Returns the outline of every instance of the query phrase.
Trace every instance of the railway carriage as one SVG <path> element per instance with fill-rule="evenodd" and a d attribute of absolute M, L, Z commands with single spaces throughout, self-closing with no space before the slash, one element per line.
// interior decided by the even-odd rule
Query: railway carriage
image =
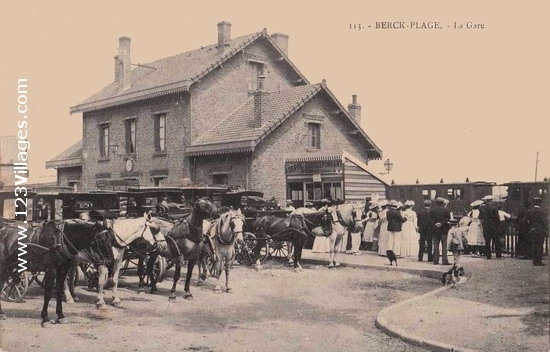
<path fill-rule="evenodd" d="M 388 199 L 393 199 L 402 201 L 409 200 L 413 200 L 416 204 L 417 209 L 422 206 L 423 201 L 428 200 L 434 201 L 437 197 L 442 197 L 449 200 L 448 209 L 452 212 L 454 217 L 460 217 L 465 215 L 470 211 L 470 203 L 487 195 L 492 195 L 496 183 L 492 182 L 466 182 L 462 183 L 448 183 L 416 184 L 392 185 L 388 188 Z"/>

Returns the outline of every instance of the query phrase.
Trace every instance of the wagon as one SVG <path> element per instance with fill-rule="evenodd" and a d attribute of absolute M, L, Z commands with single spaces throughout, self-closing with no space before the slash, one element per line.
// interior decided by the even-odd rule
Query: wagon
<path fill-rule="evenodd" d="M 263 233 L 258 233 L 254 226 L 255 221 L 259 218 L 266 215 L 273 215 L 277 217 L 286 218 L 290 212 L 279 209 L 279 206 L 274 199 L 268 200 L 264 200 L 262 192 L 250 191 L 236 191 L 225 194 L 224 205 L 236 209 L 241 209 L 245 216 L 244 239 L 244 244 L 242 248 L 237 248 L 237 254 L 236 258 L 239 263 L 247 265 L 255 263 L 258 259 L 262 262 L 269 258 L 287 258 L 289 254 L 289 248 L 286 241 L 280 241 Z"/>

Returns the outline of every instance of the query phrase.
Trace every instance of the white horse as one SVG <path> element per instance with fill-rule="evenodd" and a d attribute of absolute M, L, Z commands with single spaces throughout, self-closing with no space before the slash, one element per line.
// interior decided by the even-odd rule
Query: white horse
<path fill-rule="evenodd" d="M 226 292 L 231 293 L 233 291 L 229 284 L 229 272 L 236 254 L 235 247 L 235 242 L 243 242 L 243 230 L 245 218 L 240 210 L 230 210 L 222 215 L 208 227 L 206 233 L 212 241 L 215 259 L 216 273 L 216 277 L 217 281 L 214 290 L 215 293 L 222 293 L 220 285 L 220 278 L 222 271 L 222 267 L 225 271 L 225 282 Z"/>
<path fill-rule="evenodd" d="M 129 244 L 138 239 L 144 240 L 152 247 L 157 243 L 155 235 L 151 231 L 150 223 L 151 219 L 150 215 L 144 214 L 143 218 L 127 219 L 117 219 L 112 222 L 112 227 L 115 237 L 115 244 L 112 248 L 114 256 L 113 269 L 113 286 L 112 288 L 113 306 L 117 308 L 123 308 L 123 305 L 118 294 L 118 283 L 119 273 L 124 253 Z M 98 309 L 105 309 L 106 305 L 104 299 L 104 289 L 108 279 L 108 268 L 104 265 L 100 265 L 98 270 L 99 278 L 99 290 L 98 299 L 96 305 Z"/>
<path fill-rule="evenodd" d="M 337 255 L 344 236 L 348 234 L 348 231 L 355 232 L 361 232 L 363 224 L 361 220 L 362 206 L 358 203 L 347 203 L 345 204 L 332 206 L 329 210 L 332 217 L 332 232 L 329 237 L 330 241 L 330 252 L 328 268 L 336 268 L 340 266 L 340 264 L 337 260 Z"/>

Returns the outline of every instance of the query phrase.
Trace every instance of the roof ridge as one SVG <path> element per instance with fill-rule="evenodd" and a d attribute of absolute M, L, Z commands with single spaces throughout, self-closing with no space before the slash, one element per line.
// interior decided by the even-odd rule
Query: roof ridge
<path fill-rule="evenodd" d="M 194 49 L 162 58 L 143 64 L 139 64 L 142 65 L 152 65 L 158 62 L 166 60 L 186 54 L 194 52 L 197 52 L 201 50 L 204 50 L 211 47 L 213 48 L 217 48 L 218 47 L 217 43 L 213 43 L 205 46 L 202 46 L 199 48 Z M 236 42 L 246 37 L 262 34 L 261 33 L 260 31 L 257 32 L 255 32 L 244 35 L 234 38 L 229 41 L 229 45 L 232 42 Z M 225 53 L 224 51 L 220 57 L 224 55 Z"/>

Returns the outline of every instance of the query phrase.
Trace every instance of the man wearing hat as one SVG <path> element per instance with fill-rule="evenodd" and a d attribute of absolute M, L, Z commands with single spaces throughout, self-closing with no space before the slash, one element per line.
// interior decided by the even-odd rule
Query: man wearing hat
<path fill-rule="evenodd" d="M 388 223 L 387 228 L 388 233 L 389 231 L 389 236 L 387 250 L 392 250 L 397 257 L 401 256 L 402 230 L 402 225 L 406 220 L 402 215 L 399 209 L 400 205 L 398 201 L 392 200 L 390 202 L 390 207 L 386 214 Z"/>
<path fill-rule="evenodd" d="M 498 213 L 498 209 L 493 203 L 493 198 L 490 194 L 482 198 L 484 203 L 480 206 L 480 220 L 482 221 L 483 233 L 485 241 L 485 252 L 487 259 L 491 259 L 491 248 L 492 250 L 491 242 L 495 244 L 496 259 L 502 259 L 502 253 L 501 244 L 499 236 L 500 218 Z"/>
<path fill-rule="evenodd" d="M 319 211 L 328 211 L 331 204 L 331 201 L 329 199 L 325 198 L 321 200 L 321 208 L 320 206 Z"/>
<path fill-rule="evenodd" d="M 309 209 L 317 211 L 317 209 L 315 208 L 313 203 L 308 201 L 308 202 L 305 203 L 304 206 L 305 207 Z"/>
<path fill-rule="evenodd" d="M 286 206 L 284 210 L 288 212 L 291 212 L 295 210 L 295 209 L 292 204 L 293 204 L 292 200 L 291 199 L 287 199 L 286 202 Z"/>
<path fill-rule="evenodd" d="M 423 208 L 418 211 L 417 216 L 417 220 L 418 230 L 420 235 L 419 246 L 418 261 L 422 261 L 426 249 L 428 253 L 428 262 L 432 262 L 433 260 L 432 240 L 433 236 L 433 225 L 430 220 L 430 208 L 433 203 L 429 200 L 425 200 L 423 203 Z"/>
<path fill-rule="evenodd" d="M 444 198 L 439 197 L 436 199 L 436 203 L 430 210 L 429 217 L 432 225 L 433 235 L 433 259 L 434 265 L 439 264 L 439 256 L 440 258 L 439 247 L 441 243 L 442 254 L 442 265 L 450 265 L 447 253 L 447 241 L 448 231 L 450 227 L 448 223 L 451 217 L 449 211 L 446 207 Z"/>
<path fill-rule="evenodd" d="M 545 239 L 548 235 L 548 215 L 541 207 L 541 198 L 537 197 L 533 199 L 533 207 L 527 211 L 524 220 L 529 228 L 529 235 L 531 236 L 532 246 L 531 254 L 534 266 L 543 266 L 546 264 L 542 263 L 543 247 Z"/>

